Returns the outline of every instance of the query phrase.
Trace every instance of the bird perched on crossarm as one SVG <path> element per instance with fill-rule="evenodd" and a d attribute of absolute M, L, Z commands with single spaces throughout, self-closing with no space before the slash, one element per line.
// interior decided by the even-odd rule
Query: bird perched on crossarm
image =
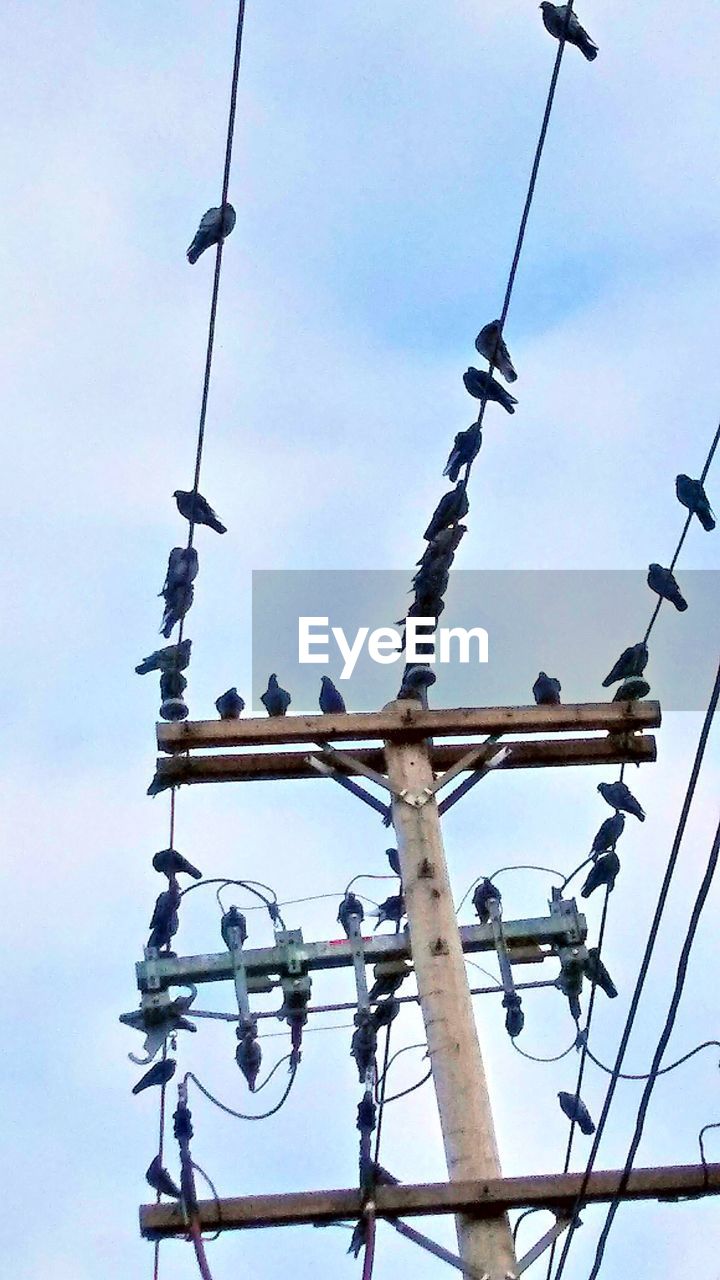
<path fill-rule="evenodd" d="M 220 696 L 215 702 L 215 706 L 219 716 L 223 720 L 231 720 L 238 719 L 244 709 L 245 705 L 244 699 L 237 693 L 237 688 L 233 686 Z"/>
<path fill-rule="evenodd" d="M 275 718 L 285 715 L 292 700 L 291 695 L 278 684 L 277 676 L 274 672 L 269 678 L 267 689 L 260 699 L 270 717 Z"/>
<path fill-rule="evenodd" d="M 550 677 L 542 670 L 538 676 L 533 686 L 533 694 L 536 705 L 560 705 L 561 684 L 556 678 Z"/>
<path fill-rule="evenodd" d="M 500 891 L 494 883 L 484 877 L 477 886 L 473 894 L 472 903 L 481 924 L 487 924 L 490 920 L 489 902 L 494 901 L 501 905 L 502 899 Z"/>
<path fill-rule="evenodd" d="M 403 895 L 399 894 L 390 896 L 378 907 L 377 914 L 377 922 L 374 928 L 374 932 L 383 923 L 388 921 L 399 925 L 399 923 L 405 913 L 405 907 Z"/>
<path fill-rule="evenodd" d="M 324 714 L 345 714 L 346 710 L 344 699 L 330 678 L 326 676 L 322 676 L 319 700 L 320 711 Z"/>

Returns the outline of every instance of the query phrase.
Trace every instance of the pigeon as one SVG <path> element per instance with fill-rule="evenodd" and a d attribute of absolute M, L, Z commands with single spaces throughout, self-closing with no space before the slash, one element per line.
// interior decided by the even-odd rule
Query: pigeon
<path fill-rule="evenodd" d="M 186 615 L 192 605 L 194 597 L 194 587 L 188 583 L 179 583 L 165 594 L 165 609 L 161 625 L 160 632 L 165 638 L 169 638 L 173 629 Z"/>
<path fill-rule="evenodd" d="M 330 678 L 324 675 L 321 679 L 321 688 L 319 698 L 319 703 L 320 709 L 323 714 L 345 714 L 346 710 L 344 699 Z"/>
<path fill-rule="evenodd" d="M 616 662 L 608 675 L 602 682 L 603 687 L 609 688 L 612 684 L 630 677 L 638 677 L 642 675 L 649 659 L 649 650 L 644 641 L 625 649 Z"/>
<path fill-rule="evenodd" d="M 665 568 L 656 563 L 652 563 L 649 567 L 647 582 L 652 591 L 658 594 L 662 599 L 666 599 L 674 605 L 678 611 L 683 612 L 688 609 L 688 605 L 681 593 L 673 574 L 669 568 Z"/>
<path fill-rule="evenodd" d="M 390 896 L 379 906 L 377 913 L 378 919 L 373 931 L 376 931 L 381 924 L 388 921 L 393 923 L 398 924 L 405 913 L 405 907 L 403 895 L 399 894 Z"/>
<path fill-rule="evenodd" d="M 193 865 L 177 851 L 172 848 L 168 848 L 158 852 L 153 856 L 152 863 L 154 869 L 160 873 L 165 874 L 170 881 L 178 874 L 187 874 L 198 880 L 202 878 L 202 872 Z"/>
<path fill-rule="evenodd" d="M 235 905 L 231 905 L 223 914 L 221 922 L 221 932 L 222 938 L 228 950 L 233 951 L 243 946 L 247 938 L 247 931 L 246 918 Z M 239 931 L 237 935 L 233 936 L 235 930 Z"/>
<path fill-rule="evenodd" d="M 165 673 L 172 671 L 181 671 L 187 668 L 190 660 L 191 647 L 192 641 L 187 639 L 176 645 L 171 645 L 154 652 L 144 659 L 135 669 L 136 673 L 142 675 L 154 671 Z"/>
<path fill-rule="evenodd" d="M 491 400 L 497 402 L 510 414 L 514 414 L 517 401 L 507 390 L 488 373 L 469 367 L 463 377 L 465 387 L 469 394 L 480 400 Z"/>
<path fill-rule="evenodd" d="M 467 526 L 460 524 L 455 524 L 447 528 L 440 529 L 435 535 L 421 557 L 416 563 L 425 568 L 432 562 L 449 557 L 453 557 L 462 538 L 467 530 Z"/>
<path fill-rule="evenodd" d="M 386 966 L 381 962 L 374 966 L 373 972 L 375 979 L 369 993 L 369 1003 L 374 1003 L 382 997 L 394 995 L 406 978 L 413 972 L 409 965 L 405 965 L 399 970 L 395 970 L 395 962 L 391 962 L 392 972 L 386 972 Z"/>
<path fill-rule="evenodd" d="M 586 976 L 591 983 L 600 987 L 610 999 L 617 997 L 618 993 L 607 969 L 600 958 L 598 948 L 594 947 L 588 949 L 586 958 L 584 962 L 584 971 Z"/>
<path fill-rule="evenodd" d="M 610 892 L 613 888 L 621 866 L 617 853 L 609 852 L 598 858 L 591 870 L 581 891 L 581 896 L 587 898 L 597 888 L 603 885 L 607 885 Z"/>
<path fill-rule="evenodd" d="M 599 783 L 597 789 L 605 801 L 616 810 L 621 810 L 634 816 L 642 822 L 645 820 L 645 813 L 641 806 L 625 783 L 619 780 L 613 783 Z"/>
<path fill-rule="evenodd" d="M 151 933 L 147 944 L 148 948 L 154 948 L 161 949 L 169 945 L 171 939 L 177 931 L 179 926 L 178 909 L 181 895 L 176 881 L 171 877 L 169 888 L 158 896 L 150 923 Z"/>
<path fill-rule="evenodd" d="M 492 881 L 483 877 L 473 892 L 472 903 L 481 924 L 487 924 L 490 920 L 489 904 L 492 900 L 501 905 L 502 899 L 500 891 Z"/>
<path fill-rule="evenodd" d="M 616 692 L 613 698 L 613 702 L 636 700 L 645 697 L 650 691 L 650 686 L 648 682 L 641 677 L 629 677 L 622 684 Z"/>
<path fill-rule="evenodd" d="M 616 812 L 612 817 L 604 820 L 594 838 L 591 850 L 591 855 L 603 853 L 613 849 L 623 832 L 625 824 L 625 819 L 622 813 Z"/>
<path fill-rule="evenodd" d="M 551 4 L 548 0 L 543 0 L 540 6 L 543 14 L 543 22 L 548 32 L 558 40 L 565 40 L 579 49 L 588 61 L 594 60 L 597 56 L 599 49 L 581 25 L 574 12 L 571 11 L 568 22 L 568 6 Z"/>
<path fill-rule="evenodd" d="M 160 1193 L 176 1199 L 181 1199 L 181 1192 L 174 1182 L 169 1174 L 162 1166 L 160 1156 L 156 1154 L 146 1172 L 145 1177 L 150 1187 Z"/>
<path fill-rule="evenodd" d="M 342 925 L 345 932 L 349 937 L 349 921 L 352 916 L 356 916 L 361 923 L 364 918 L 364 909 L 361 901 L 353 892 L 346 892 L 345 896 L 341 902 L 339 907 L 337 920 Z"/>
<path fill-rule="evenodd" d="M 358 1258 L 362 1249 L 366 1247 L 367 1241 L 367 1221 L 366 1217 L 361 1217 L 355 1224 L 347 1253 L 352 1255 L 356 1260 Z M 361 1082 L 363 1077 L 361 1075 Z"/>
<path fill-rule="evenodd" d="M 422 692 L 435 683 L 437 678 L 434 672 L 427 667 L 420 665 L 412 665 L 407 668 L 403 676 L 402 684 L 397 696 L 398 700 L 421 699 Z"/>
<path fill-rule="evenodd" d="M 576 1122 L 584 1135 L 588 1136 L 595 1132 L 595 1126 L 585 1105 L 577 1095 L 559 1090 L 558 1095 L 560 1106 L 567 1118 Z"/>
<path fill-rule="evenodd" d="M 427 566 L 421 567 L 415 574 L 412 580 L 412 585 L 418 598 L 429 592 L 434 592 L 439 598 L 443 595 L 449 583 L 449 571 L 450 565 L 446 559 L 439 558 L 429 562 Z"/>
<path fill-rule="evenodd" d="M 192 547 L 176 547 L 171 550 L 169 558 L 165 581 L 159 595 L 167 597 L 168 593 L 181 584 L 188 584 L 194 581 L 199 570 L 199 561 L 197 551 Z"/>
<path fill-rule="evenodd" d="M 220 696 L 215 702 L 215 706 L 219 716 L 223 720 L 233 720 L 239 718 L 245 706 L 244 699 L 237 692 L 237 688 L 233 686 Z"/>
<path fill-rule="evenodd" d="M 377 1036 L 370 1011 L 365 1009 L 355 1015 L 356 1029 L 353 1034 L 351 1042 L 351 1055 L 356 1063 L 360 1082 L 363 1083 L 373 1063 L 377 1048 Z"/>
<path fill-rule="evenodd" d="M 187 491 L 176 490 L 173 495 L 176 500 L 177 507 L 180 514 L 191 523 L 198 525 L 205 525 L 222 535 L 228 530 L 220 521 L 207 501 L 201 494 Z"/>
<path fill-rule="evenodd" d="M 533 694 L 536 705 L 559 705 L 561 701 L 560 695 L 561 691 L 561 684 L 556 678 L 550 677 L 542 670 L 533 686 Z"/>
<path fill-rule="evenodd" d="M 701 480 L 695 480 L 686 475 L 682 474 L 677 476 L 676 483 L 676 492 L 678 499 L 691 513 L 696 515 L 704 530 L 709 532 L 715 529 L 716 522 Z"/>
<path fill-rule="evenodd" d="M 453 484 L 457 481 L 461 467 L 472 463 L 479 452 L 482 444 L 482 432 L 479 424 L 475 423 L 465 431 L 456 434 L 453 446 L 443 473 Z"/>
<path fill-rule="evenodd" d="M 576 956 L 565 953 L 561 959 L 561 971 L 554 984 L 569 1001 L 571 1015 L 576 1022 L 580 1020 L 581 1012 L 579 997 L 582 989 L 583 967 L 582 963 Z"/>
<path fill-rule="evenodd" d="M 276 674 L 274 673 L 269 676 L 267 691 L 260 697 L 269 717 L 279 717 L 285 715 L 291 702 L 291 695 L 279 686 Z"/>
<path fill-rule="evenodd" d="M 469 502 L 464 484 L 459 481 L 455 488 L 444 495 L 440 501 L 423 536 L 427 542 L 431 542 L 447 527 L 455 524 L 469 513 Z"/>
<path fill-rule="evenodd" d="M 371 1014 L 372 1024 L 376 1032 L 382 1027 L 389 1027 L 401 1009 L 398 1001 L 392 994 L 376 1004 Z"/>
<path fill-rule="evenodd" d="M 198 229 L 192 242 L 187 251 L 187 259 L 191 265 L 195 263 L 205 250 L 223 240 L 232 232 L 236 221 L 236 214 L 232 205 L 225 203 L 223 216 L 222 208 L 211 208 L 203 215 Z"/>
<path fill-rule="evenodd" d="M 511 383 L 517 380 L 517 375 L 501 332 L 499 319 L 485 325 L 478 334 L 475 343 L 476 350 L 490 362 L 507 382 Z"/>
<path fill-rule="evenodd" d="M 164 701 L 171 699 L 180 699 L 182 695 L 187 687 L 187 679 L 178 671 L 161 672 L 160 681 L 160 689 L 161 699 Z"/>
<path fill-rule="evenodd" d="M 508 1034 L 513 1040 L 521 1033 L 524 1027 L 525 1019 L 521 1006 L 521 997 L 514 991 L 507 992 L 503 998 L 502 1003 L 506 1010 L 505 1026 Z"/>
<path fill-rule="evenodd" d="M 237 1064 L 246 1079 L 250 1092 L 254 1092 L 257 1079 L 262 1061 L 262 1050 L 252 1028 L 239 1040 L 235 1055 Z"/>
<path fill-rule="evenodd" d="M 401 878 L 401 871 L 398 850 L 395 848 L 389 848 L 385 850 L 391 870 L 396 875 Z"/>
<path fill-rule="evenodd" d="M 155 1086 L 164 1086 L 173 1076 L 176 1069 L 176 1061 L 170 1058 L 166 1058 L 154 1064 L 133 1087 L 132 1093 L 136 1095 L 148 1088 Z"/>

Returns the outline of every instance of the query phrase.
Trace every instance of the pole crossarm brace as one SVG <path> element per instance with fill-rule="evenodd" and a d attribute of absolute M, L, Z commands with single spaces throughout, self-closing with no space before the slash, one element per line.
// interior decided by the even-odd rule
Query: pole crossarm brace
<path fill-rule="evenodd" d="M 308 753 L 295 751 L 265 751 L 199 755 L 178 754 L 157 759 L 154 789 L 203 783 L 288 780 L 319 778 L 316 762 L 326 763 L 323 753 L 313 753 L 313 767 L 308 761 Z M 614 733 L 604 737 L 504 740 L 510 751 L 499 772 L 511 769 L 655 762 L 656 744 L 653 736 L 644 734 L 619 735 Z M 434 773 L 444 773 L 477 748 L 475 743 L 464 742 L 431 746 L 431 762 Z M 385 768 L 383 747 L 360 747 L 353 749 L 353 758 L 378 773 Z M 334 774 L 353 773 L 352 765 L 338 762 Z"/>
<path fill-rule="evenodd" d="M 574 1173 L 426 1184 L 377 1185 L 375 1193 L 376 1214 L 380 1218 L 462 1213 L 482 1218 L 515 1208 L 546 1208 L 558 1214 L 572 1214 L 583 1183 L 583 1173 Z M 356 1218 L 362 1209 L 359 1189 L 348 1189 L 265 1195 L 198 1202 L 200 1228 L 211 1231 L 321 1223 Z M 671 1200 L 720 1194 L 720 1164 L 640 1168 L 631 1171 L 623 1200 Z M 187 1227 L 180 1204 L 154 1203 L 140 1206 L 140 1226 L 142 1235 L 150 1239 L 186 1234 Z M 583 1205 L 612 1201 L 621 1186 L 623 1170 L 593 1171 L 583 1192 Z"/>
<path fill-rule="evenodd" d="M 578 731 L 603 731 L 621 735 L 659 727 L 661 720 L 660 704 L 654 701 L 582 703 L 553 706 L 539 706 L 427 709 L 405 702 L 392 702 L 380 711 L 331 715 L 268 717 L 231 720 L 164 722 L 157 724 L 157 742 L 159 750 L 173 754 L 196 749 L 304 744 L 333 741 L 358 742 L 394 740 L 407 742 L 440 737 L 458 737 L 475 734 L 491 735 L 552 733 Z"/>
<path fill-rule="evenodd" d="M 503 922 L 503 934 L 511 961 L 522 963 L 545 959 L 550 953 L 540 950 L 541 946 L 559 947 L 582 944 L 588 935 L 585 916 L 577 911 L 574 900 L 567 900 L 564 911 L 543 917 Z M 139 991 L 157 991 L 168 987 L 234 979 L 235 967 L 232 954 L 227 951 L 186 957 L 163 956 L 138 962 L 135 966 Z M 345 938 L 332 941 L 302 943 L 301 934 L 297 940 L 298 954 L 307 970 L 333 969 L 353 965 L 353 945 Z M 285 946 L 242 950 L 242 962 L 250 991 L 258 979 L 284 971 L 288 952 Z M 412 960 L 409 935 L 404 931 L 399 934 L 363 938 L 364 959 L 367 965 L 390 960 Z M 470 953 L 494 950 L 496 945 L 492 924 L 461 926 L 459 931 L 463 952 Z M 288 931 L 294 939 L 299 931 Z"/>

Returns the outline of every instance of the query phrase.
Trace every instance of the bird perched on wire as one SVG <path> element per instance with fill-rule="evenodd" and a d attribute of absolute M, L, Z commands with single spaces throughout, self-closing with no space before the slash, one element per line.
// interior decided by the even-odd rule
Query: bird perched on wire
<path fill-rule="evenodd" d="M 609 892 L 613 889 L 620 870 L 620 862 L 616 852 L 608 852 L 597 859 L 590 871 L 581 891 L 581 897 L 588 898 L 596 888 L 607 885 Z"/>
<path fill-rule="evenodd" d="M 494 901 L 501 905 L 502 897 L 499 888 L 490 880 L 483 877 L 475 888 L 472 899 L 472 903 L 481 924 L 487 924 L 490 920 L 489 904 Z"/>
<path fill-rule="evenodd" d="M 175 547 L 170 552 L 165 580 L 159 595 L 165 596 L 179 585 L 193 582 L 199 572 L 199 559 L 195 547 Z"/>
<path fill-rule="evenodd" d="M 416 593 L 416 598 L 421 598 L 428 593 L 433 593 L 439 597 L 443 595 L 449 583 L 449 565 L 445 559 L 440 558 L 430 561 L 426 567 L 419 567 L 412 580 L 412 585 Z"/>
<path fill-rule="evenodd" d="M 456 523 L 467 515 L 469 511 L 469 501 L 463 482 L 458 482 L 456 488 L 443 495 L 423 536 L 426 541 L 431 542 L 447 527 Z"/>
<path fill-rule="evenodd" d="M 613 698 L 613 702 L 631 701 L 640 699 L 647 696 L 650 691 L 650 684 L 642 677 L 629 677 L 622 683 L 616 691 Z"/>
<path fill-rule="evenodd" d="M 692 514 L 696 515 L 703 528 L 708 532 L 714 530 L 716 525 L 714 516 L 702 482 L 691 478 L 683 473 L 676 477 L 676 493 L 678 499 Z"/>
<path fill-rule="evenodd" d="M 376 912 L 370 914 L 377 914 L 377 922 L 374 927 L 375 932 L 381 924 L 389 921 L 398 925 L 405 913 L 405 907 L 403 895 L 399 894 L 389 896 L 378 908 Z"/>
<path fill-rule="evenodd" d="M 364 918 L 364 910 L 361 900 L 353 893 L 348 891 L 340 903 L 337 918 L 338 921 L 342 926 L 348 937 L 350 933 L 350 921 L 352 917 L 356 917 L 361 924 Z"/>
<path fill-rule="evenodd" d="M 192 605 L 194 597 L 194 588 L 192 584 L 180 582 L 165 592 L 165 608 L 161 625 L 160 632 L 167 640 L 176 625 L 185 617 Z"/>
<path fill-rule="evenodd" d="M 557 1096 L 562 1110 L 568 1119 L 575 1121 L 583 1134 L 588 1136 L 595 1132 L 595 1127 L 587 1107 L 577 1095 L 563 1091 L 559 1091 Z"/>
<path fill-rule="evenodd" d="M 601 783 L 597 785 L 597 790 L 608 804 L 617 811 L 621 810 L 634 816 L 643 822 L 646 815 L 640 804 L 625 783 L 621 781 L 610 783 Z"/>
<path fill-rule="evenodd" d="M 191 265 L 195 263 L 205 250 L 223 240 L 232 232 L 236 222 L 236 214 L 232 204 L 226 203 L 224 207 L 224 216 L 222 208 L 211 208 L 203 215 L 198 229 L 192 242 L 187 251 L 187 259 Z"/>
<path fill-rule="evenodd" d="M 406 668 L 399 691 L 397 695 L 398 700 L 420 699 L 424 691 L 435 683 L 437 678 L 434 672 L 427 667 L 420 665 L 412 665 Z"/>
<path fill-rule="evenodd" d="M 151 933 L 147 944 L 148 948 L 155 948 L 160 949 L 169 946 L 171 939 L 177 931 L 179 926 L 179 919 L 178 910 L 181 897 L 180 891 L 175 879 L 171 877 L 168 889 L 159 895 L 156 901 L 150 924 Z"/>
<path fill-rule="evenodd" d="M 464 385 L 470 395 L 477 399 L 497 402 L 510 414 L 514 414 L 515 410 L 514 406 L 518 403 L 517 399 L 512 395 L 486 371 L 479 370 L 470 366 L 463 376 Z"/>
<path fill-rule="evenodd" d="M 584 972 L 590 983 L 599 986 L 610 999 L 617 997 L 618 993 L 607 969 L 600 958 L 598 947 L 588 948 L 583 967 Z"/>
<path fill-rule="evenodd" d="M 439 529 L 430 540 L 421 557 L 416 563 L 422 568 L 428 568 L 433 562 L 444 561 L 448 569 L 461 540 L 467 530 L 467 526 L 460 524 L 453 524 L 449 527 Z"/>
<path fill-rule="evenodd" d="M 244 699 L 237 693 L 237 688 L 233 686 L 215 700 L 215 706 L 219 716 L 223 720 L 234 720 L 239 718 L 245 706 Z"/>
<path fill-rule="evenodd" d="M 511 383 L 517 380 L 517 374 L 513 365 L 508 349 L 501 332 L 499 319 L 484 325 L 475 339 L 475 349 L 490 362 L 507 382 Z"/>
<path fill-rule="evenodd" d="M 401 871 L 398 850 L 395 848 L 388 848 L 385 852 L 392 872 L 399 877 L 401 877 Z"/>
<path fill-rule="evenodd" d="M 556 678 L 548 676 L 544 671 L 540 671 L 532 690 L 536 705 L 559 705 L 561 701 L 560 695 L 561 691 L 561 684 Z"/>
<path fill-rule="evenodd" d="M 482 432 L 478 423 L 474 423 L 467 430 L 457 433 L 443 473 L 453 484 L 457 481 L 461 467 L 471 464 L 479 452 L 482 444 Z"/>
<path fill-rule="evenodd" d="M 319 703 L 320 709 L 323 714 L 344 714 L 346 710 L 344 699 L 330 678 L 326 676 L 321 676 L 321 687 L 319 697 Z"/>
<path fill-rule="evenodd" d="M 267 689 L 260 699 L 266 709 L 268 716 L 275 718 L 285 715 L 292 700 L 291 695 L 278 684 L 277 676 L 274 672 L 269 678 Z"/>
<path fill-rule="evenodd" d="M 153 1159 L 145 1174 L 146 1180 L 152 1189 L 171 1198 L 181 1199 L 181 1192 L 167 1171 L 163 1168 L 160 1157 L 156 1155 Z"/>
<path fill-rule="evenodd" d="M 671 570 L 653 562 L 649 567 L 647 582 L 650 588 L 662 598 L 672 603 L 678 611 L 684 612 L 689 607 L 681 593 L 676 580 Z"/>
<path fill-rule="evenodd" d="M 243 946 L 248 937 L 246 918 L 235 905 L 231 905 L 223 914 L 221 921 L 221 936 L 228 950 L 234 951 Z"/>
<path fill-rule="evenodd" d="M 374 966 L 373 972 L 375 980 L 369 994 L 369 1002 L 373 1003 L 383 997 L 394 995 L 406 978 L 413 972 L 409 965 L 403 965 L 398 969 L 397 962 L 380 962 Z"/>
<path fill-rule="evenodd" d="M 132 1093 L 136 1095 L 148 1088 L 165 1085 L 174 1075 L 176 1068 L 176 1061 L 170 1058 L 160 1060 L 149 1069 L 133 1087 Z"/>
<path fill-rule="evenodd" d="M 574 12 L 570 11 L 568 21 L 568 5 L 555 5 L 547 0 L 543 0 L 540 6 L 543 16 L 543 23 L 550 34 L 558 40 L 564 39 L 579 49 L 587 60 L 591 61 L 595 59 L 599 51 L 598 47 L 581 25 Z"/>
<path fill-rule="evenodd" d="M 647 645 L 644 641 L 628 647 L 624 650 L 602 683 L 603 687 L 608 688 L 613 684 L 631 677 L 641 677 L 649 659 L 649 653 Z"/>
<path fill-rule="evenodd" d="M 204 525 L 209 527 L 219 534 L 223 534 L 227 531 L 208 502 L 201 494 L 188 491 L 177 490 L 173 492 L 179 513 L 186 519 L 196 525 Z"/>
<path fill-rule="evenodd" d="M 377 1048 L 377 1036 L 370 1009 L 361 1009 L 355 1015 L 354 1021 L 356 1027 L 351 1040 L 351 1055 L 356 1063 L 360 1082 L 364 1083 L 367 1075 L 374 1061 Z"/>
<path fill-rule="evenodd" d="M 617 812 L 611 817 L 604 820 L 594 838 L 591 849 L 591 855 L 596 855 L 613 849 L 623 832 L 625 824 L 625 819 L 622 813 Z"/>
<path fill-rule="evenodd" d="M 135 669 L 136 673 L 141 675 L 155 671 L 166 673 L 185 670 L 189 664 L 191 652 L 192 641 L 187 639 L 178 644 L 168 646 L 152 653 L 141 662 Z"/>
<path fill-rule="evenodd" d="M 152 860 L 153 868 L 158 872 L 167 876 L 172 881 L 177 874 L 187 874 L 193 878 L 198 880 L 202 878 L 202 872 L 193 865 L 182 855 L 173 848 L 168 848 L 155 853 Z"/>
<path fill-rule="evenodd" d="M 359 1218 L 355 1225 L 347 1252 L 357 1259 L 362 1249 L 366 1247 L 367 1241 L 367 1220 L 364 1216 Z"/>

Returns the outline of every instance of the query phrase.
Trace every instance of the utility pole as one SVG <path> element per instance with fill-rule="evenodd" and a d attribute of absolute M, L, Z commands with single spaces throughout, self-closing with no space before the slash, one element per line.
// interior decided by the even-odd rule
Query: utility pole
<path fill-rule="evenodd" d="M 488 1180 L 502 1177 L 490 1101 L 448 873 L 436 800 L 432 794 L 420 806 L 412 800 L 425 796 L 435 781 L 427 739 L 415 743 L 385 742 L 388 779 L 394 794 L 392 809 L 410 936 L 412 958 L 425 1028 L 449 1177 L 451 1181 Z M 487 1274 L 490 1280 L 501 1280 L 514 1275 L 515 1257 L 507 1213 L 481 1219 L 461 1215 L 456 1219 L 460 1259 L 476 1274 Z"/>

